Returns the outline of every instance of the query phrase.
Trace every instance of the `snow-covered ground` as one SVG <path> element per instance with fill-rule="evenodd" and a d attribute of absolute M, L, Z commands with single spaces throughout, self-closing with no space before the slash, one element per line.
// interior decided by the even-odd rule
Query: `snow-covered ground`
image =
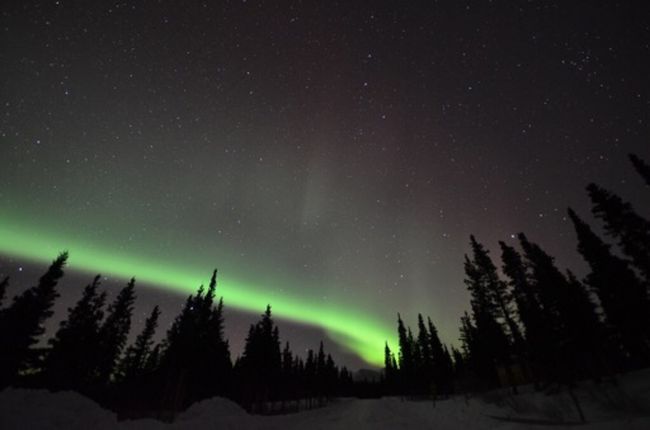
<path fill-rule="evenodd" d="M 516 396 L 499 393 L 491 393 L 481 398 L 466 399 L 457 397 L 435 403 L 403 401 L 397 398 L 364 400 L 356 399 L 342 399 L 327 407 L 284 416 L 251 416 L 234 403 L 221 398 L 210 399 L 196 404 L 180 415 L 172 425 L 149 419 L 118 422 L 114 414 L 101 408 L 94 402 L 75 393 L 68 392 L 50 393 L 44 390 L 7 389 L 0 393 L 0 429 L 109 429 L 168 430 L 189 428 L 193 430 L 212 429 L 234 429 L 238 430 L 259 429 L 351 429 L 355 430 L 370 429 L 493 429 L 548 428 L 550 423 L 555 428 L 574 428 L 578 416 L 570 397 L 565 394 L 550 396 L 524 388 L 522 393 Z M 579 427 L 587 429 L 650 429 L 650 369 L 620 377 L 618 386 L 585 384 L 577 391 L 588 423 Z"/>

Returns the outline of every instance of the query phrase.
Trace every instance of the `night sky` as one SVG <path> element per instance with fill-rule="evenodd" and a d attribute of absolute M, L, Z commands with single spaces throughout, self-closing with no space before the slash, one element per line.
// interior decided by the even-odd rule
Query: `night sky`
<path fill-rule="evenodd" d="M 650 14 L 643 2 L 561 1 L 336 2 L 332 1 L 88 2 L 62 1 L 3 1 L 0 31 L 0 273 L 13 276 L 11 295 L 34 282 L 60 249 L 70 250 L 70 264 L 51 331 L 94 273 L 103 273 L 106 288 L 113 293 L 133 274 L 139 281 L 137 321 L 159 302 L 163 310 L 160 335 L 183 304 L 185 296 L 207 280 L 217 266 L 227 312 L 226 327 L 235 356 L 249 326 L 271 302 L 283 337 L 299 352 L 323 339 L 337 360 L 354 368 L 381 361 L 384 340 L 393 341 L 397 311 L 412 325 L 419 311 L 432 317 L 444 341 L 457 343 L 459 318 L 469 304 L 463 281 L 463 259 L 472 232 L 498 256 L 497 241 L 522 231 L 556 257 L 559 265 L 584 273 L 565 208 L 570 205 L 592 223 L 584 185 L 593 180 L 633 202 L 644 216 L 650 213 L 648 194 L 626 158 L 630 151 L 650 160 Z"/>

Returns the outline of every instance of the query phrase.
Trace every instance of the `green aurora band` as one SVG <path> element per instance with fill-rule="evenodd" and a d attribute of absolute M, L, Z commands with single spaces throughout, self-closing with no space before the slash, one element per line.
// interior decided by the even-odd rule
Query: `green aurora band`
<path fill-rule="evenodd" d="M 0 253 L 40 263 L 49 263 L 62 249 L 70 252 L 69 269 L 93 274 L 98 273 L 124 279 L 135 276 L 138 281 L 183 294 L 192 294 L 202 282 L 207 268 L 176 267 L 169 261 L 162 261 L 138 255 L 128 255 L 115 249 L 101 248 L 54 234 L 43 232 L 6 218 L 5 213 L 0 220 Z M 382 367 L 384 358 L 383 346 L 387 340 L 390 346 L 395 344 L 395 336 L 391 327 L 375 320 L 348 306 L 333 302 L 315 304 L 303 298 L 264 291 L 259 285 L 253 285 L 233 279 L 226 273 L 219 273 L 218 295 L 223 296 L 225 306 L 259 314 L 270 302 L 276 317 L 323 328 L 331 339 L 357 355 L 369 364 Z"/>

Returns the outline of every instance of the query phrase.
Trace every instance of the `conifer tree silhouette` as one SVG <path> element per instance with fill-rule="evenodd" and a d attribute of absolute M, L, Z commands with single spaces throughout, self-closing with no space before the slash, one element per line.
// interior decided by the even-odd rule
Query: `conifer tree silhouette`
<path fill-rule="evenodd" d="M 471 363 L 476 376 L 490 387 L 498 386 L 497 366 L 507 364 L 510 359 L 510 343 L 506 333 L 499 319 L 503 317 L 502 310 L 495 299 L 494 289 L 490 284 L 491 280 L 481 256 L 483 251 L 472 235 L 470 241 L 474 255 L 474 260 L 465 255 L 465 284 L 470 292 L 473 326 L 476 331 L 472 342 L 467 346 L 472 348 L 470 354 L 472 358 Z"/>
<path fill-rule="evenodd" d="M 232 366 L 228 342 L 224 336 L 223 298 L 220 298 L 216 305 L 214 305 L 217 282 L 217 271 L 214 270 L 207 290 L 199 309 L 198 324 L 199 334 L 199 341 L 201 345 L 201 351 L 198 356 L 197 368 L 202 370 L 196 373 L 197 377 L 195 383 L 196 387 L 195 391 L 198 398 L 203 398 L 225 394 L 230 390 Z"/>
<path fill-rule="evenodd" d="M 119 378 L 123 381 L 134 381 L 140 379 L 145 372 L 145 368 L 151 352 L 153 344 L 153 339 L 160 314 L 160 308 L 156 305 L 145 321 L 144 327 L 142 331 L 137 337 L 134 343 L 127 348 L 124 356 L 119 366 Z"/>
<path fill-rule="evenodd" d="M 650 307 L 647 291 L 625 261 L 611 252 L 610 246 L 603 242 L 592 230 L 573 210 L 569 209 L 569 216 L 573 222 L 578 238 L 578 251 L 589 265 L 591 270 L 586 279 L 587 284 L 593 289 L 598 296 L 606 317 L 607 323 L 622 345 L 629 354 L 634 366 L 641 366 L 650 362 L 650 352 L 648 347 L 650 324 Z"/>
<path fill-rule="evenodd" d="M 179 408 L 187 405 L 194 401 L 216 395 L 226 395 L 231 389 L 232 369 L 228 341 L 224 338 L 223 305 L 222 299 L 215 305 L 215 298 L 217 271 L 214 269 L 207 291 L 201 285 L 196 294 L 188 297 L 180 314 L 175 319 L 167 334 L 160 360 L 160 370 L 166 382 L 164 402 L 171 408 Z"/>
<path fill-rule="evenodd" d="M 446 348 L 440 340 L 437 329 L 430 318 L 428 316 L 427 320 L 430 348 L 433 365 L 433 381 L 437 393 L 442 394 L 449 394 L 451 391 L 451 375 L 450 358 L 445 349 Z"/>
<path fill-rule="evenodd" d="M 643 179 L 645 181 L 646 185 L 650 186 L 650 166 L 643 160 L 634 154 L 629 154 L 630 161 L 631 161 L 635 169 Z"/>
<path fill-rule="evenodd" d="M 420 356 L 419 367 L 416 371 L 421 384 L 420 391 L 424 394 L 429 394 L 434 377 L 434 360 L 432 352 L 430 334 L 425 325 L 424 320 L 421 314 L 418 314 L 418 329 L 417 342 Z"/>
<path fill-rule="evenodd" d="M 7 288 L 9 284 L 9 277 L 7 276 L 1 281 L 0 282 L 0 308 L 2 307 Z"/>
<path fill-rule="evenodd" d="M 600 348 L 590 342 L 592 333 L 599 331 L 594 306 L 581 284 L 574 282 L 566 277 L 555 265 L 554 258 L 549 255 L 538 245 L 529 241 L 521 232 L 518 236 L 531 273 L 531 284 L 539 296 L 541 305 L 545 311 L 545 323 L 551 334 L 551 338 L 547 378 L 551 381 L 572 384 L 576 377 L 583 376 L 584 368 L 576 357 L 580 355 L 597 354 L 601 352 Z"/>
<path fill-rule="evenodd" d="M 400 390 L 403 394 L 409 395 L 413 394 L 412 389 L 414 385 L 415 375 L 416 370 L 415 367 L 414 348 L 412 335 L 409 336 L 409 332 L 403 322 L 399 313 L 398 316 L 398 331 L 399 351 L 398 355 Z"/>
<path fill-rule="evenodd" d="M 279 331 L 272 320 L 271 306 L 268 305 L 260 321 L 250 327 L 244 347 L 244 351 L 238 365 L 239 375 L 244 378 L 245 383 L 254 398 L 248 400 L 262 407 L 268 401 L 276 397 L 278 390 L 277 386 L 281 372 L 281 357 Z"/>
<path fill-rule="evenodd" d="M 395 360 L 394 355 L 391 351 L 387 342 L 386 341 L 384 349 L 384 377 L 386 389 L 387 394 L 394 394 L 396 389 L 395 385 L 396 385 L 397 372 L 398 370 L 394 364 Z"/>
<path fill-rule="evenodd" d="M 100 275 L 97 275 L 90 284 L 84 288 L 82 296 L 75 306 L 69 309 L 68 318 L 60 323 L 60 327 L 53 338 L 49 340 L 51 348 L 45 362 L 44 374 L 47 385 L 54 389 L 74 389 L 83 391 L 93 380 L 99 345 L 99 330 L 103 315 L 103 308 L 107 294 L 98 291 Z"/>
<path fill-rule="evenodd" d="M 604 223 L 607 234 L 617 239 L 618 243 L 625 255 L 629 256 L 635 266 L 643 275 L 646 282 L 646 286 L 650 287 L 650 222 L 636 213 L 631 204 L 625 202 L 618 196 L 592 183 L 587 186 L 587 190 L 592 201 L 593 205 L 592 211 L 597 218 L 601 219 Z"/>
<path fill-rule="evenodd" d="M 496 267 L 489 255 L 489 251 L 471 235 L 470 242 L 473 253 L 473 262 L 481 277 L 482 288 L 486 289 L 487 301 L 490 307 L 486 310 L 491 313 L 493 317 L 496 321 L 503 322 L 503 324 L 508 331 L 513 344 L 519 346 L 522 342 L 522 337 L 520 329 L 516 323 L 513 314 L 511 300 L 511 296 L 507 288 L 507 284 L 499 278 Z"/>
<path fill-rule="evenodd" d="M 0 357 L 0 388 L 15 382 L 19 372 L 30 357 L 30 348 L 38 342 L 38 337 L 44 333 L 43 322 L 53 314 L 52 307 L 58 295 L 56 288 L 58 282 L 63 275 L 63 270 L 68 258 L 68 252 L 62 252 L 52 263 L 46 272 L 40 279 L 37 285 L 30 288 L 14 298 L 12 304 L 7 308 L 0 311 L 0 344 L 4 350 Z"/>
<path fill-rule="evenodd" d="M 135 286 L 135 278 L 132 278 L 128 283 L 118 294 L 112 303 L 108 306 L 106 319 L 101 326 L 99 332 L 99 355 L 97 365 L 97 383 L 101 385 L 107 384 L 110 382 L 123 349 L 126 343 L 131 324 L 131 320 L 135 298 L 134 288 Z"/>
<path fill-rule="evenodd" d="M 518 318 L 524 330 L 524 357 L 533 372 L 532 376 L 536 382 L 546 373 L 546 368 L 551 365 L 550 353 L 553 345 L 552 334 L 546 323 L 548 317 L 541 307 L 538 296 L 531 283 L 522 257 L 515 249 L 501 241 L 499 243 L 502 252 L 501 256 L 503 272 L 509 279 L 508 283 L 511 289 L 513 298 L 516 305 Z"/>

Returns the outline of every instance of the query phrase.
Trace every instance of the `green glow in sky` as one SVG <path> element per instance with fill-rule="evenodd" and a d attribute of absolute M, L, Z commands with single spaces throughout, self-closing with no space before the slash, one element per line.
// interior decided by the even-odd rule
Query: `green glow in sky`
<path fill-rule="evenodd" d="M 41 263 L 49 263 L 61 250 L 68 250 L 70 254 L 69 267 L 73 270 L 106 275 L 127 279 L 133 276 L 140 282 L 184 294 L 194 293 L 199 285 L 205 282 L 210 274 L 211 267 L 182 267 L 174 265 L 174 261 L 164 261 L 115 249 L 101 248 L 78 239 L 74 239 L 28 227 L 3 215 L 0 221 L 0 253 Z M 332 339 L 349 350 L 357 354 L 368 363 L 377 366 L 383 366 L 383 347 L 385 340 L 394 345 L 394 331 L 389 324 L 379 322 L 349 305 L 345 306 L 335 302 L 319 303 L 291 294 L 265 291 L 263 282 L 254 285 L 249 282 L 242 282 L 232 277 L 226 269 L 219 272 L 218 294 L 223 296 L 225 306 L 260 314 L 269 302 L 276 317 L 323 328 Z"/>

